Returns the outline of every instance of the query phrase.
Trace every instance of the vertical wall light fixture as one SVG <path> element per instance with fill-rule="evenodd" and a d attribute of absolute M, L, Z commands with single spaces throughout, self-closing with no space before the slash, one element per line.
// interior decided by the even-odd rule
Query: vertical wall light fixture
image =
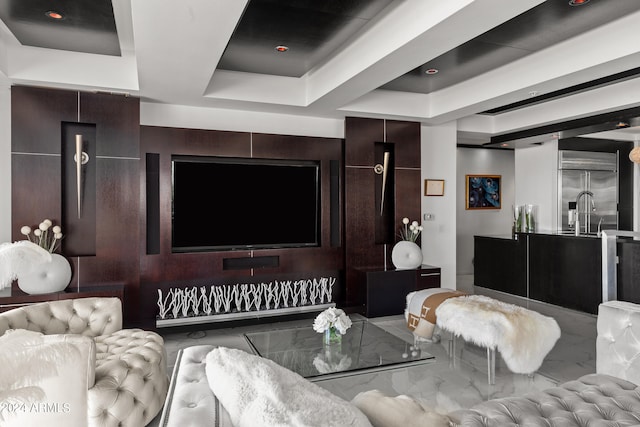
<path fill-rule="evenodd" d="M 383 216 L 384 212 L 385 193 L 387 182 L 388 173 L 389 165 L 389 161 L 390 153 L 387 151 L 385 151 L 383 156 L 382 175 L 381 199 L 380 208 L 380 215 Z"/>
<path fill-rule="evenodd" d="M 89 159 L 89 155 L 83 151 L 83 136 L 80 134 L 75 134 L 75 151 L 74 160 L 76 164 L 76 173 L 77 195 L 77 213 L 79 220 L 82 215 L 82 198 L 83 176 L 83 170 L 82 166 L 88 163 Z"/>

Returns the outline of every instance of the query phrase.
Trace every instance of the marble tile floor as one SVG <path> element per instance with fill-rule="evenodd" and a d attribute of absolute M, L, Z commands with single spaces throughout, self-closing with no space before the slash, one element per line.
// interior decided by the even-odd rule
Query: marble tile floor
<path fill-rule="evenodd" d="M 404 394 L 413 396 L 436 410 L 445 412 L 470 406 L 492 398 L 523 394 L 531 391 L 545 389 L 558 383 L 578 378 L 582 375 L 595 372 L 595 350 L 596 320 L 595 316 L 520 298 L 482 288 L 473 288 L 472 284 L 461 282 L 457 287 L 471 293 L 484 294 L 503 301 L 524 306 L 556 319 L 562 331 L 562 336 L 547 357 L 538 372 L 531 376 L 511 373 L 496 352 L 496 385 L 488 385 L 486 350 L 458 340 L 456 344 L 456 353 L 453 359 L 449 357 L 448 335 L 443 335 L 443 339 L 437 343 L 421 342 L 420 349 L 435 355 L 435 361 L 429 364 L 317 381 L 318 385 L 349 401 L 360 392 L 373 389 L 377 389 L 391 396 Z M 311 325 L 313 318 L 300 320 L 275 322 L 266 324 L 183 332 L 160 331 L 164 338 L 168 356 L 168 367 L 171 372 L 178 350 L 191 345 L 210 344 L 250 350 L 242 334 L 246 332 L 299 325 Z M 406 341 L 408 345 L 414 344 L 412 334 L 406 329 L 403 315 L 368 319 L 382 328 Z"/>

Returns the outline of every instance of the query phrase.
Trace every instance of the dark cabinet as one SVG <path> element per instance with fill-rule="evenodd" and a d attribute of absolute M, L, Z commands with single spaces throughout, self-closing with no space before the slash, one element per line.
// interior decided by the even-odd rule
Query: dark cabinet
<path fill-rule="evenodd" d="M 548 303 L 593 314 L 597 313 L 598 306 L 602 300 L 602 273 L 601 240 L 597 238 L 548 235 L 529 235 L 529 298 Z"/>
<path fill-rule="evenodd" d="M 406 306 L 406 295 L 410 292 L 423 289 L 440 287 L 441 270 L 438 266 L 422 265 L 419 269 L 411 270 L 358 269 L 358 274 L 362 276 L 366 291 L 366 301 L 365 316 L 370 317 L 376 317 L 402 314 Z"/>
<path fill-rule="evenodd" d="M 527 297 L 527 240 L 526 235 L 518 235 L 514 239 L 508 238 L 481 236 L 474 236 L 474 286 L 479 286 L 515 295 Z"/>
<path fill-rule="evenodd" d="M 592 237 L 545 234 L 517 233 L 516 238 L 504 237 L 474 236 L 474 285 L 540 301 L 584 312 L 595 314 L 602 299 L 601 239 Z M 625 287 L 627 293 L 634 292 Z"/>
<path fill-rule="evenodd" d="M 640 303 L 640 244 L 637 240 L 625 239 L 618 242 L 617 249 L 617 253 L 619 261 L 617 272 L 617 300 L 626 301 L 636 303 Z"/>

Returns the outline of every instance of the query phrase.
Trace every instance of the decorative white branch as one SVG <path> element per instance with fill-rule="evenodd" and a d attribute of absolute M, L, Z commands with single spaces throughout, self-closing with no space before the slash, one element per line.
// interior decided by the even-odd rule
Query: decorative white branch
<path fill-rule="evenodd" d="M 158 289 L 158 317 L 164 319 L 170 316 L 174 318 L 183 317 L 189 317 L 222 313 L 255 311 L 276 309 L 286 307 L 298 307 L 328 303 L 332 301 L 333 286 L 336 282 L 336 277 L 280 281 L 275 280 L 269 283 L 247 284 L 211 285 L 207 291 L 207 286 L 176 288 L 170 288 L 164 297 L 162 290 Z"/>

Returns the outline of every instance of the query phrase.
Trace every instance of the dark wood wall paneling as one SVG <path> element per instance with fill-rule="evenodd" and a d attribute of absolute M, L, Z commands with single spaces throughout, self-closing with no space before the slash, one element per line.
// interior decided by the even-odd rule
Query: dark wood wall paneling
<path fill-rule="evenodd" d="M 364 283 L 358 269 L 393 267 L 391 260 L 391 250 L 396 240 L 384 244 L 376 243 L 376 216 L 379 212 L 380 207 L 376 205 L 376 191 L 381 192 L 379 181 L 373 169 L 377 160 L 375 156 L 375 142 L 386 142 L 393 145 L 394 161 L 393 167 L 395 184 L 393 205 L 394 209 L 394 236 L 399 229 L 403 216 L 421 222 L 420 171 L 421 158 L 420 153 L 420 123 L 413 122 L 347 117 L 345 123 L 345 250 L 346 304 L 363 309 L 365 301 Z"/>
<path fill-rule="evenodd" d="M 330 161 L 342 161 L 342 139 L 322 138 L 207 130 L 202 130 L 141 126 L 141 160 L 146 163 L 147 153 L 159 154 L 159 230 L 147 230 L 146 215 L 141 213 L 140 242 L 146 242 L 148 232 L 160 234 L 160 251 L 156 254 L 148 254 L 147 247 L 140 247 L 141 281 L 148 309 L 155 316 L 154 304 L 157 299 L 157 289 L 165 289 L 172 286 L 226 284 L 253 281 L 285 280 L 329 275 L 338 276 L 338 284 L 334 289 L 334 298 L 339 301 L 344 298 L 343 281 L 340 275 L 343 268 L 343 245 L 331 245 L 330 214 Z M 321 246 L 313 248 L 285 249 L 265 249 L 250 251 L 226 251 L 187 253 L 171 253 L 171 159 L 171 155 L 188 155 L 307 160 L 321 160 Z M 223 269 L 224 259 L 246 258 L 251 257 L 278 257 L 278 266 L 255 269 Z M 147 207 L 145 165 L 141 165 L 141 207 Z M 194 191 L 200 191 L 206 198 L 206 185 Z M 338 203 L 342 204 L 342 194 L 338 198 Z"/>
<path fill-rule="evenodd" d="M 25 224 L 34 225 L 46 217 L 64 227 L 65 219 L 62 212 L 61 139 L 63 122 L 91 123 L 96 125 L 96 158 L 89 160 L 96 165 L 95 195 L 96 205 L 96 256 L 70 257 L 73 274 L 70 286 L 81 291 L 97 284 L 108 286 L 112 282 L 115 289 L 125 286 L 125 319 L 129 322 L 136 322 L 138 318 L 139 265 L 138 261 L 139 231 L 139 100 L 125 96 L 17 86 L 12 87 L 12 240 L 21 240 L 20 227 Z M 14 287 L 15 293 L 19 295 L 20 291 Z"/>
<path fill-rule="evenodd" d="M 63 224 L 61 200 L 61 123 L 66 122 L 94 123 L 96 127 L 97 152 L 96 191 L 96 255 L 71 258 L 73 274 L 71 286 L 81 288 L 113 283 L 114 288 L 125 286 L 125 317 L 129 323 L 146 322 L 154 317 L 157 288 L 176 282 L 216 280 L 228 284 L 251 276 L 255 281 L 273 278 L 289 279 L 329 274 L 340 275 L 334 295 L 339 304 L 361 306 L 363 302 L 362 284 L 354 279 L 353 268 L 391 266 L 390 255 L 393 241 L 385 247 L 373 243 L 375 202 L 374 143 L 384 141 L 394 144 L 394 215 L 396 228 L 404 216 L 420 220 L 420 123 L 354 118 L 347 118 L 345 124 L 346 140 L 337 139 L 139 126 L 139 99 L 120 96 L 16 86 L 12 90 L 12 238 L 17 241 L 23 237 L 18 233 L 22 225 L 35 224 L 46 217 Z M 321 247 L 314 248 L 179 254 L 171 254 L 171 154 L 320 160 L 322 173 L 322 220 Z M 159 253 L 147 255 L 146 234 L 146 153 L 157 153 L 159 161 L 158 231 Z M 223 270 L 224 258 L 240 258 L 252 256 L 278 256 L 279 266 L 255 270 Z M 336 169 L 339 173 L 338 209 L 330 205 L 332 182 L 335 194 Z M 332 223 L 340 229 L 332 230 L 330 217 L 337 212 L 340 218 Z"/>

